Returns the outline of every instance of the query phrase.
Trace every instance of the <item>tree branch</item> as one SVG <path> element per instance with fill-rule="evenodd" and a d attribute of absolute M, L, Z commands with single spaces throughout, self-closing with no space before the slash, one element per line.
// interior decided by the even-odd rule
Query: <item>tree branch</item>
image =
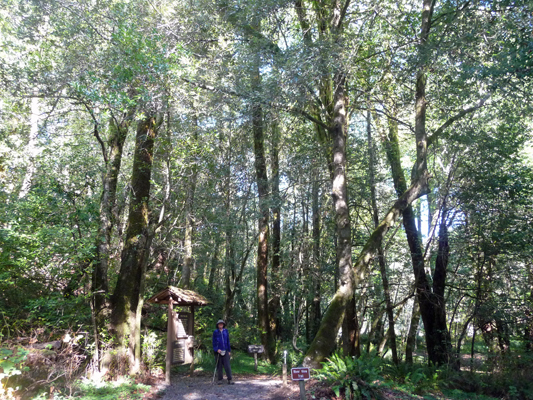
<path fill-rule="evenodd" d="M 88 111 L 94 122 L 94 131 L 93 133 L 95 137 L 99 143 L 102 149 L 102 154 L 105 162 L 107 165 L 108 159 L 107 157 L 105 145 L 99 134 L 98 127 L 98 122 L 93 112 L 86 103 L 82 100 L 81 101 L 82 103 Z"/>
<path fill-rule="evenodd" d="M 394 121 L 400 124 L 401 125 L 406 126 L 412 132 L 414 132 L 414 128 L 411 125 L 396 118 L 386 112 L 382 110 L 379 110 L 375 108 L 374 109 L 370 110 L 380 114 L 381 114 Z"/>
<path fill-rule="evenodd" d="M 345 18 L 350 2 L 350 0 L 346 0 L 346 1 L 341 11 L 341 12 L 338 23 L 336 27 L 336 29 L 339 29 L 343 22 Z"/>
<path fill-rule="evenodd" d="M 260 101 L 259 103 L 263 105 L 272 107 L 281 110 L 285 111 L 289 113 L 299 115 L 316 124 L 329 131 L 330 127 L 319 119 L 313 116 L 307 112 L 301 109 L 293 107 L 289 107 L 279 104 L 268 102 Z M 237 92 L 233 90 L 225 88 L 219 88 L 206 84 L 192 81 L 186 78 L 182 78 L 183 81 L 193 86 L 213 92 L 217 92 L 229 95 L 235 97 L 247 99 L 249 97 Z"/>
<path fill-rule="evenodd" d="M 490 94 L 482 98 L 476 105 L 463 110 L 458 113 L 450 118 L 435 131 L 427 140 L 427 145 L 428 147 L 435 142 L 445 129 L 452 125 L 456 121 L 462 118 L 466 115 L 475 111 L 484 106 L 485 102 L 490 98 Z"/>

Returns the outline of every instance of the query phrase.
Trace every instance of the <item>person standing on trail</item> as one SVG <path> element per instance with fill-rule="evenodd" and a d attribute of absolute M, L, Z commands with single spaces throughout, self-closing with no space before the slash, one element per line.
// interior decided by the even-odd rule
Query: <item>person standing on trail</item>
<path fill-rule="evenodd" d="M 215 355 L 218 384 L 223 384 L 223 376 L 222 367 L 224 368 L 229 385 L 234 384 L 232 380 L 231 366 L 230 365 L 231 348 L 228 330 L 227 331 L 225 321 L 221 319 L 217 323 L 217 329 L 213 332 L 213 336 L 212 340 L 213 344 L 213 348 Z"/>

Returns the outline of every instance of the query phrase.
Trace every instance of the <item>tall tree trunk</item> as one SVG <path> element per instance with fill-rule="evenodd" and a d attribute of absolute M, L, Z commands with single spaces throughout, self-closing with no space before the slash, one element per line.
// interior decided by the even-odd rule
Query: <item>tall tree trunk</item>
<path fill-rule="evenodd" d="M 323 318 L 319 329 L 305 356 L 304 364 L 316 368 L 320 367 L 320 362 L 331 353 L 335 345 L 336 335 L 343 321 L 345 311 L 354 294 L 354 282 L 352 266 L 351 233 L 349 207 L 347 195 L 346 166 L 346 154 L 347 124 L 346 115 L 347 97 L 345 91 L 345 77 L 337 74 L 335 81 L 334 111 L 331 128 L 326 132 L 322 128 L 322 136 L 327 140 L 326 145 L 328 149 L 328 162 L 332 183 L 332 197 L 335 214 L 335 219 L 337 238 L 337 269 L 339 273 L 339 286 Z"/>
<path fill-rule="evenodd" d="M 346 165 L 347 101 L 345 90 L 345 76 L 338 71 L 332 79 L 326 77 L 320 81 L 318 93 L 321 104 L 313 106 L 313 120 L 319 138 L 326 150 L 329 168 L 332 181 L 332 196 L 335 213 L 337 248 L 337 259 L 339 278 L 339 286 L 322 320 L 319 330 L 304 359 L 304 364 L 318 369 L 321 363 L 334 349 L 336 336 L 343 320 L 346 308 L 353 296 L 355 287 L 366 277 L 369 265 L 376 252 L 383 237 L 406 207 L 427 191 L 426 150 L 426 139 L 417 137 L 417 162 L 411 186 L 395 203 L 372 234 L 363 248 L 353 268 L 351 257 L 351 241 L 349 207 L 347 199 Z M 319 38 L 326 40 L 328 35 L 334 37 L 342 31 L 343 18 L 346 14 L 345 9 L 341 9 L 340 2 L 335 2 L 332 7 L 313 7 L 317 17 Z M 312 46 L 311 29 L 301 2 L 297 0 L 295 6 L 305 44 Z M 325 113 L 328 120 L 324 123 L 321 116 Z"/>
<path fill-rule="evenodd" d="M 440 294 L 433 292 L 425 271 L 424 259 L 422 242 L 416 224 L 416 218 L 412 207 L 408 205 L 403 212 L 403 222 L 411 254 L 416 288 L 420 310 L 426 333 L 426 342 L 429 362 L 437 365 L 449 363 L 451 345 L 448 339 L 449 335 L 446 327 L 445 308 L 440 306 L 438 302 L 444 303 L 444 297 L 439 301 Z M 423 61 L 417 72 L 416 79 L 415 102 L 415 132 L 417 157 L 412 173 L 412 183 L 419 181 L 421 177 L 427 176 L 427 165 L 426 96 L 426 65 Z M 402 196 L 407 188 L 405 178 L 401 167 L 397 123 L 389 118 L 389 133 L 387 141 L 387 153 L 393 176 L 394 185 L 398 196 Z M 419 55 L 424 61 L 425 48 L 429 35 L 434 4 L 433 0 L 423 0 L 422 23 L 419 42 Z M 438 283 L 435 288 L 439 291 L 444 284 L 441 279 L 446 276 L 440 267 L 437 276 Z M 423 193 L 427 193 L 427 188 Z"/>
<path fill-rule="evenodd" d="M 152 236 L 149 231 L 149 204 L 153 158 L 153 149 L 159 121 L 152 115 L 139 122 L 137 128 L 134 159 L 131 180 L 131 197 L 125 243 L 122 253 L 120 270 L 112 301 L 112 310 L 111 317 L 112 329 L 116 336 L 117 352 L 119 356 L 127 356 L 130 374 L 139 372 L 141 351 L 140 345 L 141 311 L 143 303 L 145 272 Z"/>
<path fill-rule="evenodd" d="M 447 327 L 445 298 L 445 287 L 449 256 L 449 248 L 446 205 L 444 201 L 442 208 L 439 230 L 438 250 L 433 277 L 433 295 L 432 299 L 433 311 L 433 316 L 435 323 L 434 339 L 436 343 L 435 351 L 441 353 L 435 355 L 434 362 L 447 363 L 453 362 L 452 358 L 453 354 L 452 349 L 450 333 Z"/>
<path fill-rule="evenodd" d="M 276 121 L 272 124 L 271 166 L 272 176 L 272 248 L 271 289 L 272 297 L 269 305 L 270 323 L 270 330 L 274 338 L 278 329 L 278 311 L 280 304 L 281 289 L 280 284 L 281 253 L 281 204 L 280 187 L 279 154 L 279 144 L 280 136 L 279 127 Z"/>
<path fill-rule="evenodd" d="M 348 356 L 360 356 L 360 348 L 355 347 L 357 346 L 355 345 L 360 343 L 356 340 L 359 335 L 359 328 L 357 316 L 356 305 L 356 300 L 354 295 L 349 302 L 346 308 L 342 326 L 342 329 L 343 353 Z"/>
<path fill-rule="evenodd" d="M 258 321 L 262 343 L 266 351 L 265 352 L 268 359 L 273 362 L 275 355 L 275 345 L 271 337 L 270 324 L 268 305 L 268 282 L 267 273 L 268 269 L 269 221 L 269 206 L 268 202 L 269 190 L 264 144 L 264 126 L 262 105 L 256 101 L 252 106 L 252 125 L 254 141 L 255 169 L 259 200 L 259 206 L 260 214 L 258 220 L 258 229 L 259 235 L 257 253 L 256 269 L 257 275 L 257 297 Z M 261 83 L 260 74 L 260 58 L 257 54 L 252 78 L 253 82 L 254 93 L 259 95 Z"/>
<path fill-rule="evenodd" d="M 185 209 L 185 225 L 184 248 L 184 257 L 181 281 L 181 286 L 186 289 L 190 288 L 191 275 L 194 263 L 193 252 L 194 215 L 194 200 L 197 182 L 198 172 L 198 167 L 196 157 L 198 142 L 198 123 L 196 115 L 194 118 L 194 131 L 192 141 L 193 141 L 192 148 L 193 146 L 192 157 L 188 158 L 192 164 L 189 169 L 189 177 Z"/>
<path fill-rule="evenodd" d="M 99 224 L 96 248 L 97 248 L 97 258 L 95 262 L 92 278 L 92 288 L 95 317 L 97 324 L 101 327 L 103 323 L 104 316 L 102 312 L 107 308 L 107 298 L 109 290 L 108 285 L 108 268 L 110 245 L 112 234 L 117 217 L 115 208 L 118 180 L 121 164 L 123 152 L 123 148 L 127 135 L 133 112 L 122 115 L 120 120 L 115 119 L 112 115 L 109 122 L 109 134 L 107 142 L 107 156 L 105 156 L 106 170 L 103 180 L 103 189 L 100 204 L 100 211 Z"/>
<path fill-rule="evenodd" d="M 527 316 L 526 335 L 526 349 L 529 351 L 533 351 L 533 264 L 529 262 L 528 269 L 528 282 L 531 289 L 531 293 L 529 295 L 529 300 L 527 303 L 527 311 L 526 318 Z"/>
<path fill-rule="evenodd" d="M 209 294 L 214 292 L 214 288 L 215 276 L 217 270 L 218 264 L 218 250 L 220 246 L 220 242 L 219 237 L 215 238 L 215 247 L 213 252 L 212 255 L 209 272 L 208 279 L 208 290 Z"/>
<path fill-rule="evenodd" d="M 414 298 L 410 324 L 406 342 L 406 362 L 409 364 L 413 364 L 413 356 L 415 349 L 420 318 L 420 309 L 417 297 Z"/>
<path fill-rule="evenodd" d="M 444 313 L 444 326 L 441 313 L 446 311 L 439 306 L 439 302 L 444 302 L 444 296 L 439 300 L 438 295 L 433 292 L 426 274 L 422 242 L 417 226 L 414 209 L 410 206 L 403 211 L 403 222 L 408 243 L 410 250 L 420 311 L 426 332 L 426 341 L 429 361 L 438 365 L 449 362 L 449 358 L 446 322 Z M 389 119 L 389 131 L 386 143 L 386 152 L 392 172 L 394 185 L 397 193 L 400 197 L 407 190 L 405 178 L 401 167 L 398 134 L 398 124 L 394 121 Z M 417 95 L 421 96 L 425 91 L 418 87 Z M 421 119 L 420 114 L 417 106 L 417 122 Z M 444 271 L 444 275 L 437 276 L 437 280 L 446 276 Z M 439 286 L 445 283 L 439 281 Z M 419 80 L 417 87 L 421 84 Z M 438 272 L 442 274 L 442 269 Z"/>
<path fill-rule="evenodd" d="M 399 363 L 396 344 L 396 338 L 393 306 L 391 300 L 390 291 L 384 253 L 382 244 L 379 244 L 378 249 L 378 262 L 382 279 L 385 300 L 386 310 L 389 325 L 388 334 L 389 345 L 392 353 L 393 362 L 397 365 Z M 376 163 L 375 154 L 371 130 L 371 115 L 369 110 L 367 113 L 367 134 L 369 161 L 369 168 L 370 184 L 372 211 L 375 229 L 379 224 L 379 216 L 376 195 L 374 166 Z"/>
<path fill-rule="evenodd" d="M 319 186 L 317 169 L 314 168 L 312 188 L 312 227 L 313 249 L 312 272 L 312 278 L 311 282 L 312 286 L 312 298 L 310 314 L 310 330 L 309 335 L 311 342 L 314 338 L 320 325 L 321 315 L 321 284 L 322 276 L 320 254 L 320 221 L 319 198 Z"/>

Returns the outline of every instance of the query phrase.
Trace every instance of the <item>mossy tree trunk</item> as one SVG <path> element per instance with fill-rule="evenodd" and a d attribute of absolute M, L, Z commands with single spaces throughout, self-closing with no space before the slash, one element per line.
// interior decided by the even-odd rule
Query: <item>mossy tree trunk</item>
<path fill-rule="evenodd" d="M 313 248 L 312 271 L 312 290 L 311 294 L 312 294 L 310 309 L 310 328 L 309 337 L 312 342 L 317 333 L 320 325 L 321 315 L 321 284 L 322 276 L 320 254 L 320 234 L 321 230 L 320 221 L 319 196 L 319 185 L 317 172 L 315 167 L 313 175 L 312 192 L 312 228 Z"/>
<path fill-rule="evenodd" d="M 273 362 L 275 355 L 275 343 L 273 343 L 270 327 L 270 323 L 268 301 L 268 276 L 269 234 L 269 215 L 270 211 L 268 202 L 269 196 L 269 187 L 264 145 L 264 130 L 263 111 L 261 103 L 257 101 L 252 104 L 252 127 L 254 142 L 255 168 L 259 202 L 259 207 L 258 230 L 259 234 L 257 252 L 256 268 L 257 288 L 257 306 L 258 322 L 261 338 L 261 342 L 265 349 L 265 354 L 268 359 Z M 260 66 L 260 56 L 257 54 L 252 79 L 252 83 L 255 94 L 259 95 L 261 89 Z"/>
<path fill-rule="evenodd" d="M 140 342 L 141 314 L 143 301 L 145 274 L 152 236 L 149 231 L 149 204 L 154 143 L 159 123 L 155 116 L 151 115 L 138 122 L 136 136 L 134 159 L 131 180 L 131 199 L 129 209 L 128 224 L 124 246 L 122 253 L 120 270 L 112 301 L 111 323 L 113 332 L 116 336 L 116 344 L 119 361 L 121 357 L 126 358 L 131 374 L 137 373 L 140 368 L 141 353 Z"/>
<path fill-rule="evenodd" d="M 95 261 L 92 278 L 92 287 L 94 311 L 98 326 L 102 327 L 104 314 L 104 310 L 108 308 L 107 299 L 109 290 L 108 285 L 108 269 L 110 245 L 112 234 L 117 217 L 115 208 L 118 180 L 122 159 L 124 145 L 133 113 L 131 112 L 122 116 L 118 121 L 113 115 L 109 121 L 109 133 L 107 143 L 107 148 L 103 147 L 106 170 L 103 179 L 103 188 L 100 205 L 99 227 L 96 246 L 97 252 L 97 258 Z M 95 135 L 98 135 L 97 126 L 95 126 Z"/>
<path fill-rule="evenodd" d="M 335 346 L 336 335 L 340 328 L 343 321 L 346 309 L 353 299 L 354 289 L 354 283 L 352 263 L 351 232 L 349 208 L 347 194 L 346 167 L 346 147 L 347 131 L 346 108 L 348 100 L 345 91 L 345 76 L 339 73 L 335 78 L 335 90 L 331 120 L 332 126 L 328 129 L 317 127 L 319 134 L 326 148 L 327 159 L 332 183 L 332 197 L 334 210 L 337 239 L 337 267 L 339 275 L 339 286 L 323 318 L 319 329 L 304 358 L 304 365 L 318 368 L 323 360 L 331 353 Z M 327 90 L 323 90 L 326 95 Z"/>

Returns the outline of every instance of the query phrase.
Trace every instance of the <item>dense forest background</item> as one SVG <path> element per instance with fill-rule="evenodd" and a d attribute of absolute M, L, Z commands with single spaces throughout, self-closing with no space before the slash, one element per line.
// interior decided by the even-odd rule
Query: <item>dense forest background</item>
<path fill-rule="evenodd" d="M 533 349 L 533 272 L 532 253 L 533 159 L 532 126 L 533 11 L 531 1 L 490 0 L 345 1 L 119 0 L 2 0 L 0 11 L 0 335 L 4 347 L 54 340 L 66 333 L 83 339 L 88 355 L 80 367 L 134 374 L 145 368 L 148 337 L 165 335 L 165 310 L 144 304 L 144 300 L 169 285 L 195 290 L 212 302 L 197 314 L 198 347 L 206 349 L 216 319 L 224 318 L 232 330 L 235 348 L 245 350 L 250 343 L 263 343 L 269 363 L 278 363 L 283 348 L 301 355 L 304 364 L 318 368 L 335 350 L 356 357 L 371 350 L 396 364 L 421 362 L 460 369 L 461 360 L 483 353 L 490 372 L 513 367 L 515 376 L 532 372 L 527 356 Z M 533 395 L 526 384 L 516 396 Z"/>

